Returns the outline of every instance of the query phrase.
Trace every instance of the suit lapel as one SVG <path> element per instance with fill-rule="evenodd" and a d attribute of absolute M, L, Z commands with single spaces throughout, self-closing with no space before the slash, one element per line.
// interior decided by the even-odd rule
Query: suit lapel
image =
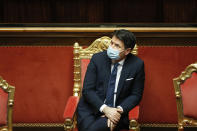
<path fill-rule="evenodd" d="M 130 66 L 133 66 L 129 64 L 129 60 L 128 60 L 131 55 L 128 55 L 127 58 L 126 58 L 122 68 L 121 75 L 119 80 L 117 92 L 117 97 L 116 97 L 117 99 L 120 94 L 122 87 L 123 89 L 124 82 L 128 76 L 129 75 L 128 71 Z M 107 90 L 110 77 L 111 73 L 111 65 L 112 63 L 110 57 L 109 59 L 107 55 L 106 54 L 107 59 L 106 57 L 105 68 L 106 66 L 105 75 L 106 75 L 105 80 L 104 92 L 104 96 L 106 96 L 106 92 Z"/>
<path fill-rule="evenodd" d="M 124 63 L 122 69 L 119 81 L 117 91 L 117 99 L 120 94 L 122 87 L 123 89 L 124 81 L 126 80 L 128 73 L 127 74 L 129 66 L 128 62 L 128 58 L 126 58 Z"/>
<path fill-rule="evenodd" d="M 107 55 L 105 66 L 106 67 L 105 74 L 106 78 L 105 76 L 105 81 L 104 92 L 104 96 L 106 96 L 106 92 L 108 87 L 109 80 L 111 73 L 111 60 L 110 57 L 109 59 Z"/>

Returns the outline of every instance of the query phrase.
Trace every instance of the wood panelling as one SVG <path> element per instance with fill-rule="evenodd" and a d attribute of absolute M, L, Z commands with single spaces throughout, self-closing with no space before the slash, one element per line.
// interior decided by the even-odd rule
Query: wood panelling
<path fill-rule="evenodd" d="M 197 4 L 196 0 L 134 0 L 75 0 L 0 0 L 0 22 L 3 23 L 197 23 Z"/>
<path fill-rule="evenodd" d="M 56 27 L 8 27 L 0 28 L 0 45 L 44 45 L 42 46 L 49 45 L 65 45 L 72 46 L 75 42 L 79 42 L 80 45 L 89 45 L 89 43 L 91 43 L 96 39 L 102 36 L 111 36 L 112 32 L 116 29 L 120 29 L 118 28 L 89 28 L 84 27 L 82 28 Z M 127 29 L 131 31 L 136 35 L 137 39 L 137 44 L 140 45 L 171 45 L 169 46 L 178 45 L 190 46 L 197 45 L 197 30 L 195 27 L 191 28 L 187 27 L 173 27 L 153 27 L 150 28 L 146 27 L 128 27 L 123 29 Z"/>
<path fill-rule="evenodd" d="M 189 22 L 187 23 L 197 22 L 197 1 L 195 0 L 180 0 L 178 1 L 174 0 L 163 0 L 163 7 L 164 19 L 163 19 L 165 23 L 170 22 L 178 23 L 180 22 L 185 23 Z"/>

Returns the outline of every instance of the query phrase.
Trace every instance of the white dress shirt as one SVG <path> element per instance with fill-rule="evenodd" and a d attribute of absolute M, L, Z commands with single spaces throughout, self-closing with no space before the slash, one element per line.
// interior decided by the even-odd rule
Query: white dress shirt
<path fill-rule="evenodd" d="M 116 100 L 116 95 L 118 87 L 118 85 L 121 73 L 122 69 L 125 59 L 122 60 L 118 62 L 119 64 L 117 68 L 117 73 L 115 86 L 114 93 L 114 101 L 113 105 L 115 108 L 116 104 L 115 106 Z M 100 112 L 104 111 L 102 110 L 108 105 L 104 104 L 100 107 Z M 111 73 L 114 66 L 113 62 L 111 65 Z M 121 106 L 116 106 L 122 109 L 123 110 Z M 105 104 L 105 101 L 104 102 Z"/>

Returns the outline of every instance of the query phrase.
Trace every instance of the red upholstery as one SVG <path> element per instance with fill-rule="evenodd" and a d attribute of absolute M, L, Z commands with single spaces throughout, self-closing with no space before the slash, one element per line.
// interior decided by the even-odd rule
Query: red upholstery
<path fill-rule="evenodd" d="M 79 99 L 79 97 L 75 96 L 70 96 L 66 105 L 63 116 L 64 120 L 65 118 L 69 118 L 72 119 L 76 110 Z"/>
<path fill-rule="evenodd" d="M 8 97 L 8 93 L 4 92 L 2 88 L 0 88 L 0 126 L 5 125 L 6 125 L 7 121 L 7 107 Z"/>
<path fill-rule="evenodd" d="M 195 119 L 197 119 L 197 104 L 195 104 L 193 103 L 197 101 L 197 74 L 197 73 L 193 72 L 191 77 L 186 80 L 181 86 L 181 90 L 182 96 L 183 107 L 184 115 L 187 116 L 191 117 Z"/>
<path fill-rule="evenodd" d="M 73 47 L 65 46 L 29 46 L 5 47 L 0 46 L 0 54 L 1 58 L 0 65 L 0 70 L 1 74 L 5 79 L 9 79 L 9 83 L 16 86 L 15 97 L 15 103 L 13 113 L 13 123 L 62 123 L 65 121 L 62 117 L 66 103 L 68 99 L 73 93 Z"/>
<path fill-rule="evenodd" d="M 14 47 L 6 47 L 0 46 L 0 56 L 1 54 L 0 69 L 1 75 L 5 79 L 9 79 L 9 83 L 16 86 L 14 111 L 13 118 L 13 123 L 34 123 L 39 122 L 54 123 L 54 122 L 61 123 L 65 122 L 62 115 L 69 96 L 72 96 L 73 92 L 73 47 L 69 46 L 62 46 L 58 47 L 54 46 L 49 46 L 40 47 L 36 46 Z M 140 123 L 177 123 L 177 113 L 176 104 L 172 79 L 180 75 L 180 74 L 189 64 L 194 63 L 197 59 L 196 50 L 197 52 L 197 47 L 195 46 L 190 47 L 186 46 L 182 47 L 170 46 L 161 46 L 163 47 L 155 46 L 154 47 L 148 46 L 139 46 L 138 52 L 139 52 L 138 56 L 144 60 L 145 64 L 145 71 L 146 75 L 144 95 L 140 107 L 140 111 L 139 115 Z"/>
<path fill-rule="evenodd" d="M 138 120 L 139 116 L 139 106 L 136 106 L 136 107 L 132 109 L 129 113 L 129 120 L 133 119 Z"/>
<path fill-rule="evenodd" d="M 145 76 L 146 74 L 144 93 L 142 101 L 140 105 L 140 109 L 139 120 L 140 123 L 172 123 L 176 124 L 177 122 L 177 115 L 176 100 L 174 92 L 173 81 L 172 83 L 173 78 L 174 78 L 180 75 L 180 71 L 181 73 L 189 64 L 194 63 L 197 59 L 196 50 L 197 52 L 197 46 L 191 46 L 193 47 L 185 46 L 149 46 L 139 46 L 138 52 L 139 52 L 138 56 L 144 60 L 145 64 Z"/>

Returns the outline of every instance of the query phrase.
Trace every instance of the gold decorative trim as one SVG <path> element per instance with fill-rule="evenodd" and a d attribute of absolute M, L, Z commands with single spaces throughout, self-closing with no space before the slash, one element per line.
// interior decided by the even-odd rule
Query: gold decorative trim
<path fill-rule="evenodd" d="M 64 127 L 67 126 L 63 123 L 13 123 L 13 127 Z M 138 124 L 140 128 L 141 127 L 160 127 L 173 128 L 178 127 L 178 124 L 159 124 L 153 123 L 149 124 L 151 123 L 148 123 L 144 124 Z M 67 130 L 69 129 L 73 129 L 71 128 L 70 127 L 74 127 L 73 126 L 72 123 L 72 119 L 71 121 L 71 126 L 69 127 L 69 126 L 68 125 Z M 192 127 L 188 125 L 187 125 L 184 127 Z M 197 126 L 192 126 L 195 127 Z"/>
<path fill-rule="evenodd" d="M 188 78 L 190 78 L 193 72 L 197 72 L 197 62 L 188 66 L 187 67 L 185 70 L 186 71 L 183 71 L 179 77 L 173 79 L 173 81 L 175 92 L 177 106 L 178 118 L 178 126 L 179 130 L 183 130 L 184 127 L 187 126 L 197 127 L 197 120 L 195 120 L 191 118 L 185 117 L 183 113 L 183 105 L 182 100 L 181 89 L 180 85 L 184 83 Z"/>
<path fill-rule="evenodd" d="M 166 124 L 161 124 L 151 123 L 148 123 L 144 124 L 140 124 L 140 127 L 178 127 L 178 124 L 168 124 L 170 123 Z"/>
<path fill-rule="evenodd" d="M 4 80 L 0 75 L 0 88 L 3 89 L 7 94 L 8 92 L 8 96 L 7 111 L 7 127 L 6 127 L 8 131 L 12 131 L 12 114 L 13 110 L 14 100 L 15 87 L 10 85 L 5 81 L 7 80 Z M 5 128 L 2 130 L 3 131 Z"/>
<path fill-rule="evenodd" d="M 140 125 L 136 120 L 132 119 L 131 121 L 130 119 L 129 129 L 133 131 L 140 131 Z"/>
<path fill-rule="evenodd" d="M 172 128 L 179 127 L 179 125 L 177 124 L 172 124 L 166 123 L 168 124 L 161 124 L 151 123 L 147 123 L 145 124 L 139 124 L 141 128 L 142 127 L 162 127 L 166 128 L 164 127 L 168 128 Z M 195 126 L 188 125 L 183 126 L 186 127 L 197 127 L 197 126 L 193 125 Z"/>
<path fill-rule="evenodd" d="M 74 127 L 75 125 L 73 120 L 68 118 L 67 118 L 64 123 L 64 130 L 67 131 L 72 131 L 70 130 L 74 129 Z"/>
<path fill-rule="evenodd" d="M 63 123 L 13 123 L 13 127 L 65 127 L 65 124 Z M 139 127 L 164 127 L 169 128 L 167 127 L 171 128 L 178 127 L 178 124 L 159 124 L 153 123 L 149 124 L 151 123 L 148 123 L 144 124 L 139 124 L 138 123 Z M 188 125 L 184 126 L 187 127 L 191 127 Z M 72 120 L 69 121 L 71 121 L 71 125 L 72 124 Z M 70 126 L 72 127 L 74 125 Z M 69 129 L 69 128 L 70 127 L 66 128 Z"/>
<path fill-rule="evenodd" d="M 14 122 L 13 127 L 64 127 L 64 123 L 15 123 Z"/>

